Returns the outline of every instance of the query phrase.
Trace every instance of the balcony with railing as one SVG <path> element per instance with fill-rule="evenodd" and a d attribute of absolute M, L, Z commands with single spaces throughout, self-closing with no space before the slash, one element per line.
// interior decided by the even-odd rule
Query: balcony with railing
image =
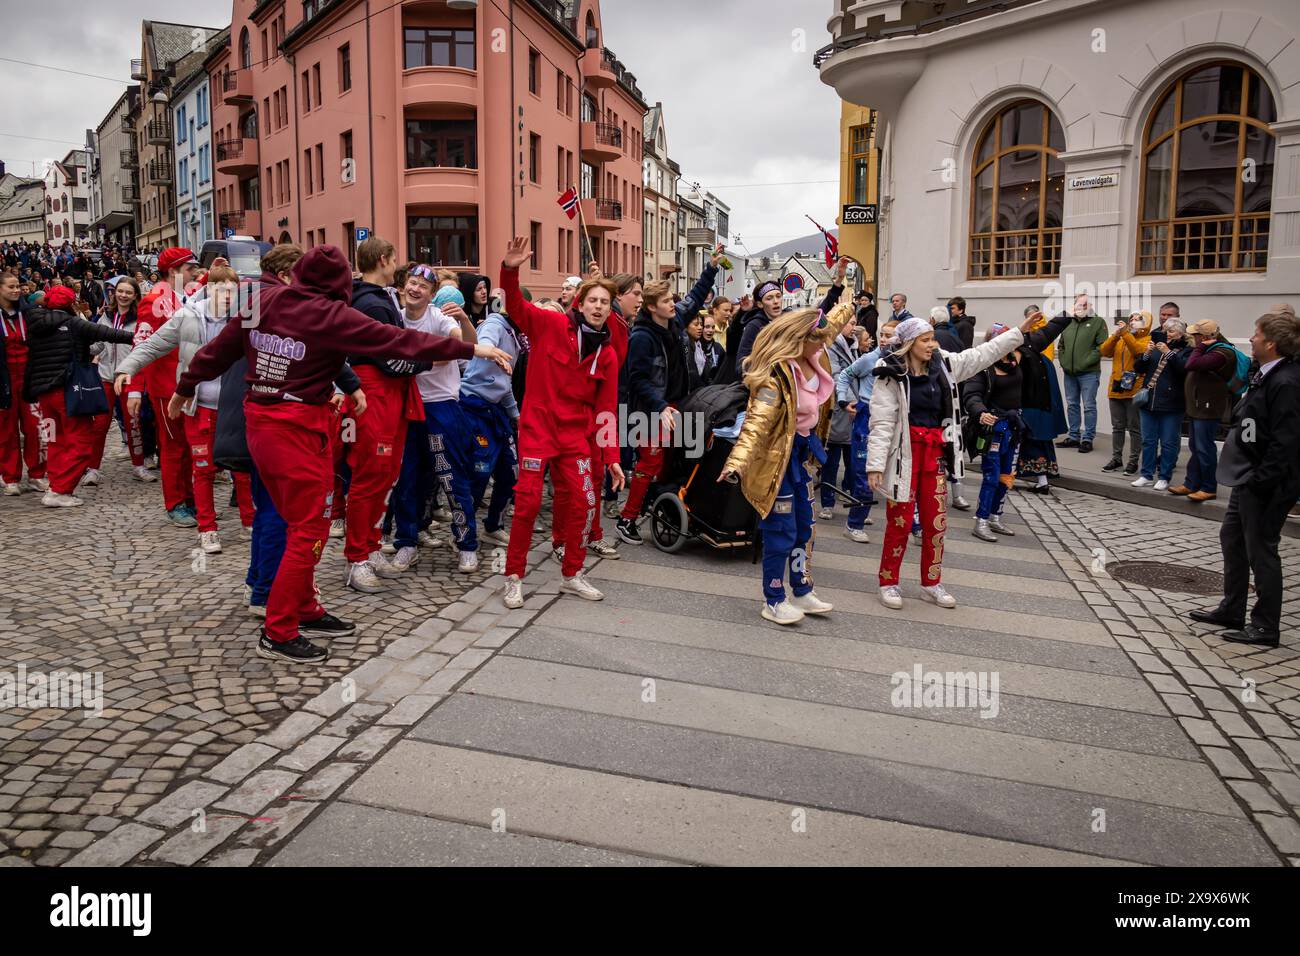
<path fill-rule="evenodd" d="M 254 99 L 252 76 L 251 71 L 246 69 L 227 71 L 223 73 L 221 87 L 224 101 L 231 104 L 252 103 Z"/>
<path fill-rule="evenodd" d="M 120 165 L 125 168 L 133 168 L 138 167 L 139 161 L 138 152 L 132 148 L 120 150 L 119 159 Z"/>
<path fill-rule="evenodd" d="M 215 145 L 216 169 L 219 173 L 241 177 L 257 172 L 259 160 L 259 147 L 257 138 L 237 138 L 228 140 L 218 140 Z"/>
<path fill-rule="evenodd" d="M 153 159 L 148 162 L 146 181 L 149 185 L 162 186 L 169 186 L 173 183 L 174 175 L 170 160 L 164 162 L 158 159 Z"/>
<path fill-rule="evenodd" d="M 130 61 L 131 75 L 131 79 L 138 82 L 145 79 L 144 64 L 143 59 L 133 59 Z"/>
<path fill-rule="evenodd" d="M 606 51 L 598 47 L 593 47 L 585 50 L 581 56 L 579 62 L 580 72 L 587 86 L 594 89 L 600 89 L 612 87 L 617 83 L 617 77 L 615 73 L 613 57 Z"/>
<path fill-rule="evenodd" d="M 149 145 L 171 145 L 172 127 L 169 120 L 160 117 L 149 120 L 146 126 L 146 140 Z"/>
<path fill-rule="evenodd" d="M 122 203 L 126 205 L 133 205 L 140 203 L 140 198 L 138 188 L 135 184 L 121 184 L 119 188 Z"/>
<path fill-rule="evenodd" d="M 121 116 L 121 123 L 120 127 L 122 132 L 134 134 L 135 130 L 136 118 L 128 113 Z"/>
<path fill-rule="evenodd" d="M 623 213 L 623 205 L 621 201 L 613 199 L 598 197 L 580 199 L 582 215 L 588 231 L 603 232 L 614 230 L 622 227 Z"/>
<path fill-rule="evenodd" d="M 911 3 L 904 0 L 839 0 L 836 11 L 826 24 L 835 41 L 816 52 L 813 65 L 819 70 L 825 62 L 837 54 L 880 40 L 921 35 L 1040 1 L 1033 0 L 936 0 L 932 3 Z"/>
<path fill-rule="evenodd" d="M 580 150 L 582 159 L 590 163 L 599 164 L 616 160 L 622 156 L 623 141 L 621 128 L 612 124 L 591 121 L 580 123 Z"/>

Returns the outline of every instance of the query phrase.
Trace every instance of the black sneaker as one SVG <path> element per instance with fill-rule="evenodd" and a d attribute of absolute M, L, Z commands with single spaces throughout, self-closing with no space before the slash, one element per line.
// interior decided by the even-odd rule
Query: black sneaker
<path fill-rule="evenodd" d="M 1101 468 L 1105 472 L 1113 472 L 1117 471 L 1123 467 L 1123 462 L 1117 459 L 1113 459 Z"/>
<path fill-rule="evenodd" d="M 1074 448 L 1079 447 L 1080 442 L 1076 439 L 1066 437 L 1067 438 L 1057 442 L 1055 447 L 1062 448 Z"/>
<path fill-rule="evenodd" d="M 1093 449 L 1093 442 L 1088 440 L 1084 440 L 1079 443 L 1078 450 L 1081 453 L 1090 453 Z"/>
<path fill-rule="evenodd" d="M 313 644 L 300 635 L 287 642 L 279 643 L 270 641 L 263 632 L 257 647 L 257 655 L 272 660 L 280 660 L 295 664 L 318 665 L 323 663 L 330 657 L 326 650 Z"/>
<path fill-rule="evenodd" d="M 301 620 L 299 625 L 300 631 L 316 633 L 325 636 L 339 636 L 351 634 L 356 631 L 356 626 L 353 622 L 342 620 L 327 612 L 317 619 L 312 621 Z"/>
<path fill-rule="evenodd" d="M 1137 474 L 1138 467 L 1136 463 L 1125 466 L 1124 475 L 1127 477 Z"/>
<path fill-rule="evenodd" d="M 643 544 L 643 539 L 639 533 L 637 523 L 634 519 L 620 518 L 616 524 L 616 533 L 621 540 L 631 545 L 638 546 Z"/>

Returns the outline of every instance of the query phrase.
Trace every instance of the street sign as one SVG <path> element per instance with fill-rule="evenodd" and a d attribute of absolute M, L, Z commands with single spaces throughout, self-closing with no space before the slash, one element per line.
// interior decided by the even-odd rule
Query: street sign
<path fill-rule="evenodd" d="M 842 207 L 841 225 L 873 224 L 877 223 L 877 204 L 847 204 Z"/>
<path fill-rule="evenodd" d="M 1118 182 L 1118 173 L 1107 173 L 1088 176 L 1071 177 L 1067 186 L 1071 190 L 1098 188 L 1116 186 Z"/>
<path fill-rule="evenodd" d="M 365 242 L 370 236 L 370 229 L 363 227 L 358 227 L 356 230 L 356 242 Z"/>
<path fill-rule="evenodd" d="M 226 228 L 223 234 L 225 239 L 229 239 L 233 238 L 236 233 L 233 228 Z"/>
<path fill-rule="evenodd" d="M 782 283 L 785 292 L 793 295 L 803 290 L 804 286 L 804 281 L 801 275 L 797 273 L 792 273 L 785 276 Z"/>

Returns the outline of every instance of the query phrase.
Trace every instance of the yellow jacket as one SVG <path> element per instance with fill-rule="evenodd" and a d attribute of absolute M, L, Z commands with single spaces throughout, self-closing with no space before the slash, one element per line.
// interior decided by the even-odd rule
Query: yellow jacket
<path fill-rule="evenodd" d="M 1140 389 L 1143 376 L 1135 375 L 1133 387 L 1127 390 L 1120 389 L 1120 380 L 1125 373 L 1134 370 L 1136 360 L 1144 354 L 1150 337 L 1150 330 L 1143 328 L 1135 332 L 1128 329 L 1114 331 L 1100 347 L 1101 356 L 1112 359 L 1111 375 L 1108 387 L 1108 397 L 1118 399 L 1131 399 Z"/>
<path fill-rule="evenodd" d="M 750 396 L 742 430 L 724 466 L 739 475 L 742 492 L 761 517 L 766 517 L 771 510 L 789 461 L 796 432 L 797 402 L 791 370 L 786 362 L 773 367 L 766 382 Z M 854 313 L 850 310 L 835 309 L 826 316 L 838 335 L 845 319 Z M 823 407 L 816 432 L 824 441 L 829 425 L 829 411 Z M 829 360 L 824 351 L 818 359 L 829 373 Z"/>

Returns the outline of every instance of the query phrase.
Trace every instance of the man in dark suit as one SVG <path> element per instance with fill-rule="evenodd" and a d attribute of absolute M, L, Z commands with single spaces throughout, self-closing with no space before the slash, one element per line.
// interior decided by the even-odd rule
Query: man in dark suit
<path fill-rule="evenodd" d="M 1278 548 L 1283 525 L 1300 492 L 1300 324 L 1291 305 L 1276 306 L 1258 320 L 1250 343 L 1259 368 L 1234 413 L 1234 423 L 1218 465 L 1217 480 L 1233 489 L 1220 534 L 1224 565 L 1224 596 L 1217 609 L 1190 612 L 1192 620 L 1228 629 L 1222 636 L 1232 642 L 1273 648 L 1279 644 L 1283 581 Z M 1257 600 L 1247 623 L 1246 610 L 1249 576 L 1253 571 Z"/>

